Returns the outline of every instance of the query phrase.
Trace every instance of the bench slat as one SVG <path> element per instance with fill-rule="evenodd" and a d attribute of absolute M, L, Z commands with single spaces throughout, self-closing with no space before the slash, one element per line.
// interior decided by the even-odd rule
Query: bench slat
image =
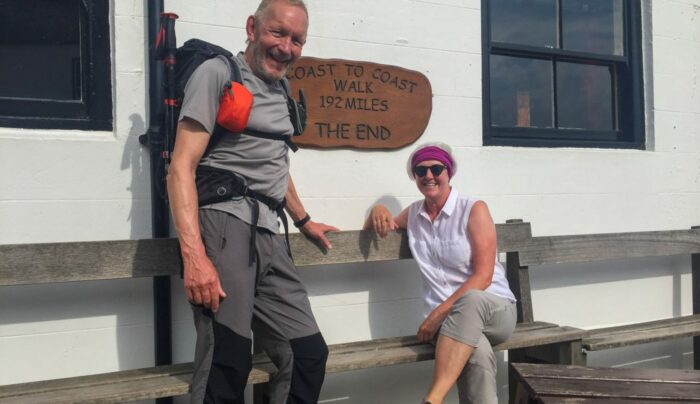
<path fill-rule="evenodd" d="M 178 364 L 174 365 L 164 366 L 153 368 L 147 368 L 92 375 L 26 383 L 12 385 L 0 386 L 0 399 L 8 397 L 57 391 L 64 389 L 68 389 L 101 385 L 113 383 L 128 382 L 135 380 L 168 377 L 175 377 L 191 374 L 192 370 L 191 364 Z"/>
<path fill-rule="evenodd" d="M 641 402 L 648 403 L 655 402 L 698 402 L 700 398 L 700 372 L 693 370 L 657 369 L 591 368 L 576 366 L 550 365 L 518 363 L 511 365 L 521 386 L 528 391 L 531 401 L 544 402 L 578 402 L 584 398 L 599 400 L 595 402 L 618 402 L 622 403 Z M 550 397 L 568 398 L 562 401 L 550 400 Z"/>
<path fill-rule="evenodd" d="M 551 344 L 580 340 L 585 331 L 577 328 L 565 326 L 554 326 L 551 327 L 533 330 L 529 330 L 525 332 L 516 332 L 505 342 L 493 347 L 494 351 L 506 350 L 533 347 Z"/>
<path fill-rule="evenodd" d="M 520 252 L 520 264 L 524 266 L 550 264 L 592 262 L 608 260 L 619 260 L 635 258 L 665 256 L 700 253 L 700 229 L 645 232 L 597 234 L 544 237 L 534 237 Z"/>
<path fill-rule="evenodd" d="M 0 386 L 0 403 L 59 403 L 82 402 L 92 400 L 98 400 L 102 402 L 123 402 L 182 395 L 188 393 L 193 370 L 192 363 L 180 364 L 101 374 L 4 386 Z M 265 362 L 256 364 L 249 376 L 249 383 L 254 384 L 267 382 L 271 373 L 276 369 L 265 356 Z"/>
<path fill-rule="evenodd" d="M 180 261 L 176 243 L 169 239 L 146 239 L 142 240 L 129 240 L 90 242 L 0 245 L 0 286 L 8 285 L 63 282 L 85 280 L 116 279 L 174 274 L 180 265 Z"/>
<path fill-rule="evenodd" d="M 0 399 L 0 403 L 15 404 L 59 404 L 92 402 L 109 403 L 116 403 L 141 400 L 186 394 L 189 387 L 189 380 L 184 377 L 164 376 L 165 377 L 152 378 L 100 385 L 99 387 L 92 386 L 58 390 L 34 395 L 6 398 Z"/>
<path fill-rule="evenodd" d="M 700 315 L 687 316 L 650 322 L 633 324 L 624 326 L 605 328 L 587 331 L 583 339 L 582 344 L 586 350 L 593 351 L 639 344 L 655 342 L 665 340 L 682 338 L 700 335 Z"/>
<path fill-rule="evenodd" d="M 679 317 L 669 318 L 640 323 L 636 323 L 619 326 L 607 327 L 596 329 L 588 330 L 586 336 L 593 336 L 596 334 L 609 334 L 611 335 L 621 333 L 627 333 L 631 331 L 635 331 L 641 327 L 647 329 L 663 328 L 674 325 L 682 325 L 700 322 L 700 315 L 688 315 Z"/>
<path fill-rule="evenodd" d="M 122 402 L 186 394 L 191 380 L 192 363 L 181 364 L 87 376 L 19 384 L 0 387 L 0 403 L 15 403 L 70 402 L 79 396 L 81 400 L 101 399 L 107 402 Z M 434 359 L 434 347 L 430 344 L 417 342 L 415 335 L 333 345 L 329 347 L 331 352 L 327 365 L 327 373 L 417 362 Z M 518 324 L 512 337 L 505 343 L 495 346 L 494 350 L 512 349 L 561 342 L 572 341 L 581 338 L 582 330 L 556 326 L 549 323 L 539 322 L 530 324 Z M 274 366 L 264 354 L 256 354 L 253 360 L 253 369 L 248 380 L 250 385 L 269 381 L 269 376 L 274 370 Z"/>
<path fill-rule="evenodd" d="M 586 381 L 575 379 L 557 379 L 555 384 L 551 378 L 531 378 L 527 381 L 529 386 L 536 391 L 543 402 L 549 403 L 549 396 L 555 396 L 571 398 L 569 402 L 576 403 L 578 398 L 595 398 L 603 402 L 615 402 L 615 400 L 629 400 L 625 402 L 643 402 L 647 403 L 656 401 L 695 402 L 700 399 L 698 385 L 691 383 L 648 383 L 641 381 L 628 381 L 622 382 L 614 380 Z"/>
<path fill-rule="evenodd" d="M 519 374 L 524 377 L 589 379 L 602 380 L 629 381 L 640 380 L 650 382 L 658 381 L 664 383 L 688 383 L 700 385 L 700 371 L 694 370 L 665 369 L 621 368 L 554 365 L 543 366 L 528 363 L 519 363 L 514 365 L 517 369 Z"/>
<path fill-rule="evenodd" d="M 142 277 L 179 275 L 181 264 L 176 239 L 144 239 L 136 240 L 0 245 L 0 286 L 24 284 L 67 282 L 72 281 L 118 279 Z M 303 266 L 381 261 L 412 258 L 404 232 L 392 232 L 383 240 L 370 231 L 341 231 L 327 234 L 334 249 L 326 251 L 300 233 L 290 234 L 290 242 L 296 265 Z M 530 236 L 530 223 L 497 224 L 499 240 L 505 251 L 518 247 Z"/>
<path fill-rule="evenodd" d="M 396 347 L 403 347 L 421 344 L 417 340 L 415 336 L 404 336 L 400 337 L 392 337 L 379 339 L 359 341 L 347 343 L 337 344 L 329 346 L 330 354 L 349 353 L 358 351 L 386 349 Z M 542 329 L 557 327 L 555 324 L 543 322 L 534 322 L 532 323 L 523 323 L 517 324 L 514 334 L 511 338 L 515 338 L 519 335 Z"/>
<path fill-rule="evenodd" d="M 153 394 L 161 397 L 171 391 L 178 395 L 186 393 L 191 379 L 192 365 L 190 363 L 101 374 L 27 383 L 0 387 L 0 403 L 51 403 L 70 402 L 78 397 L 82 400 L 99 399 L 108 402 L 130 401 L 157 397 L 155 395 L 143 396 L 143 392 L 135 384 L 140 381 L 139 386 L 149 391 L 156 390 Z M 130 395 L 133 386 L 134 395 Z M 177 384 L 181 387 L 173 389 Z"/>
<path fill-rule="evenodd" d="M 7 245 L 0 246 L 0 286 L 7 285 L 65 282 L 73 281 L 117 279 L 140 277 L 179 275 L 181 264 L 176 239 L 145 239 L 133 240 Z M 392 233 L 385 238 L 377 240 L 371 232 L 350 231 L 333 233 L 328 236 L 334 247 L 328 254 L 300 233 L 290 234 L 290 242 L 296 264 L 300 266 L 391 260 L 411 258 L 404 234 Z"/>

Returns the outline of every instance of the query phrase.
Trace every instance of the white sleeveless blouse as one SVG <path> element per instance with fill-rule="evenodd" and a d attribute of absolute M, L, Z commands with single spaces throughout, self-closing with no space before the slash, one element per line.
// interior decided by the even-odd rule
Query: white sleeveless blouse
<path fill-rule="evenodd" d="M 478 199 L 461 198 L 453 186 L 445 206 L 432 223 L 424 207 L 424 200 L 415 202 L 409 206 L 407 229 L 410 249 L 422 273 L 425 310 L 424 315 L 426 316 L 456 291 L 472 275 L 471 248 L 467 232 L 467 225 L 471 209 Z M 515 303 L 515 298 L 509 287 L 503 267 L 496 257 L 492 282 L 486 291 Z"/>

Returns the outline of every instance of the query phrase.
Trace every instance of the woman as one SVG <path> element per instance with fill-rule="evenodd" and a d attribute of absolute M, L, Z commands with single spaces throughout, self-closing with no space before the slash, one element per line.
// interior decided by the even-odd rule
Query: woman
<path fill-rule="evenodd" d="M 433 381 L 423 403 L 440 404 L 452 386 L 457 381 L 460 403 L 497 403 L 496 375 L 496 363 L 492 345 L 505 341 L 514 331 L 516 320 L 515 299 L 508 285 L 503 267 L 497 260 L 495 227 L 487 206 L 483 201 L 461 196 L 449 183 L 458 168 L 448 145 L 436 143 L 419 146 L 410 156 L 407 165 L 408 176 L 415 182 L 424 199 L 413 203 L 394 218 L 383 205 L 374 206 L 364 225 L 364 229 L 372 229 L 383 238 L 390 229 L 407 229 L 410 249 L 420 268 L 424 283 L 425 318 L 417 333 L 418 340 L 436 343 L 436 357 Z"/>

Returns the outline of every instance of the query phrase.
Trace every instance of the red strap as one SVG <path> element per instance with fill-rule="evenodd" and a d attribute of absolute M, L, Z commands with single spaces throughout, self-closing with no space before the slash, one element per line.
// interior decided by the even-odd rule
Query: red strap
<path fill-rule="evenodd" d="M 155 48 L 158 49 L 162 41 L 164 40 L 165 32 L 164 28 L 161 26 L 160 28 L 156 39 Z"/>

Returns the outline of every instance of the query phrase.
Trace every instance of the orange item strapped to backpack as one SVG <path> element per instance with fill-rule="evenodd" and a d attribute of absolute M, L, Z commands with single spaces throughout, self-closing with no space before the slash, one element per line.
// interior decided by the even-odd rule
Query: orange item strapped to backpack
<path fill-rule="evenodd" d="M 231 81 L 224 89 L 216 119 L 216 123 L 227 130 L 234 133 L 242 133 L 246 127 L 253 104 L 253 95 L 241 83 Z"/>

